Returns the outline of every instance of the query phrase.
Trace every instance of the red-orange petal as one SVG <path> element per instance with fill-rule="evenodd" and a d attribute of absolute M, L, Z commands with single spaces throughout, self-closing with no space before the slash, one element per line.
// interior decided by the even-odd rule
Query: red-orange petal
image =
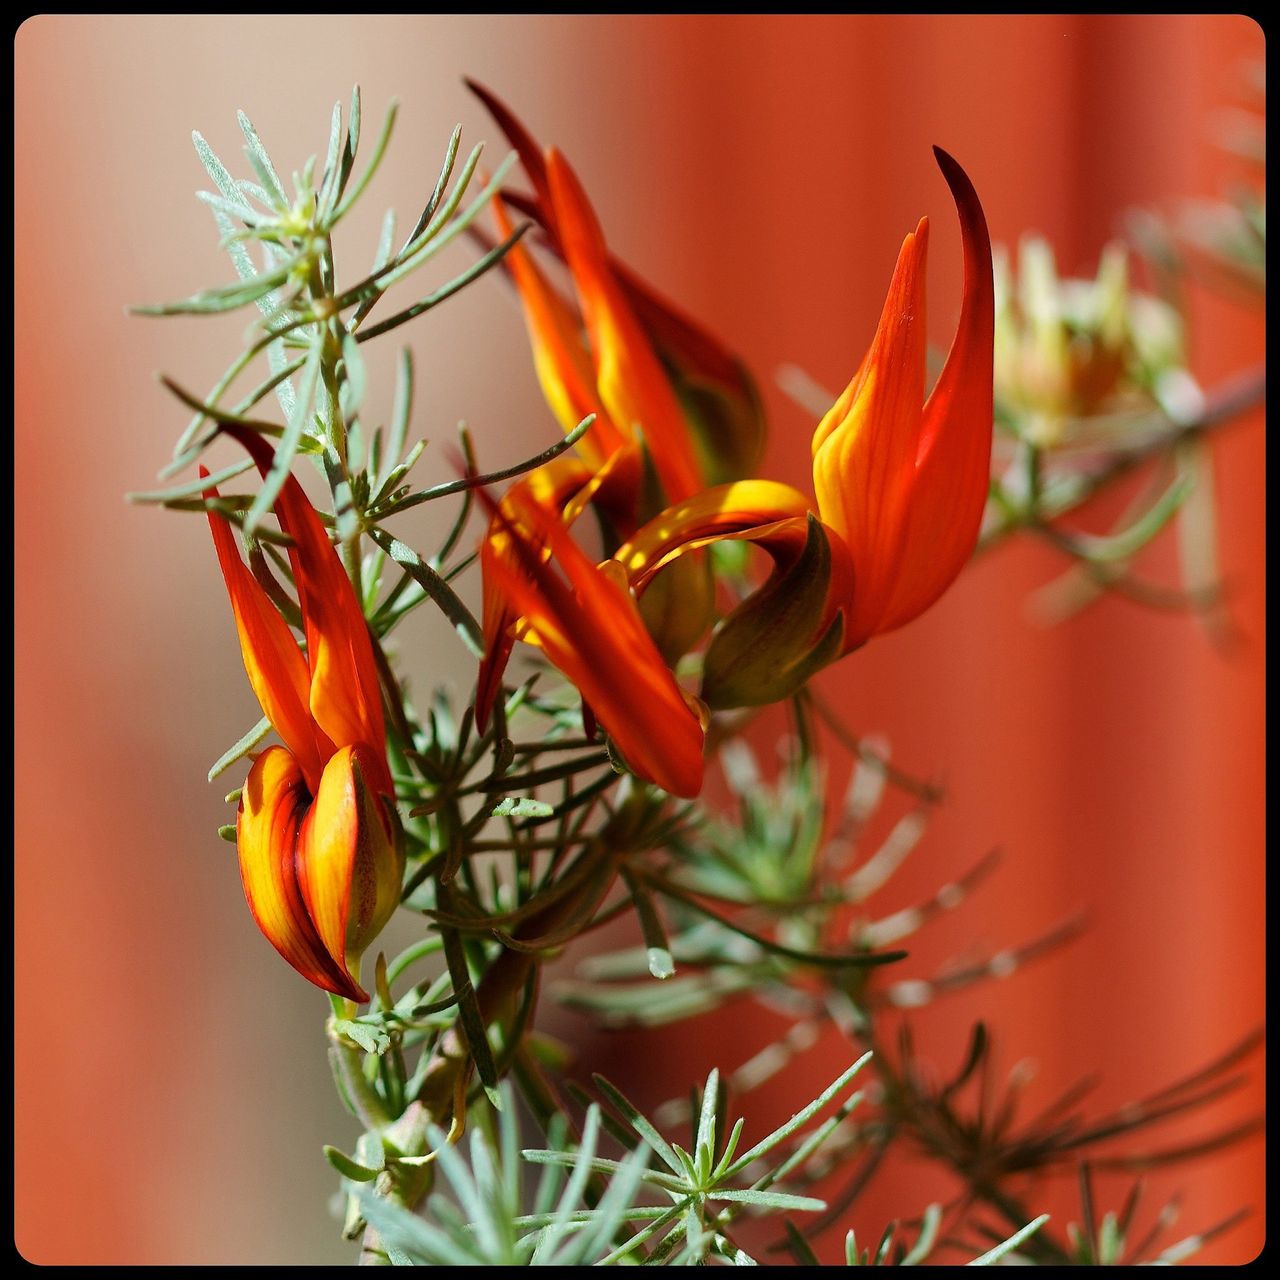
<path fill-rule="evenodd" d="M 702 411 L 707 412 L 707 392 L 719 406 L 710 435 L 703 435 L 708 423 L 695 424 L 704 449 L 716 456 L 703 455 L 701 460 L 725 480 L 752 473 L 764 446 L 764 421 L 758 393 L 748 371 L 715 335 L 680 310 L 616 257 L 609 255 L 608 264 L 633 313 L 663 363 L 674 369 L 683 389 L 702 396 Z M 536 194 L 531 198 L 504 189 L 503 200 L 541 225 L 551 250 L 563 257 L 561 236 L 550 188 L 547 163 L 540 146 L 510 108 L 486 87 L 468 78 L 465 83 L 483 102 L 516 152 Z"/>
<path fill-rule="evenodd" d="M 284 620 L 240 557 L 230 524 L 220 513 L 209 511 L 208 519 L 219 563 L 232 606 L 246 672 L 264 714 L 298 762 L 309 787 L 317 786 L 332 744 L 318 733 L 309 708 L 310 676 L 305 658 Z M 216 496 L 217 490 L 210 487 L 205 496 Z"/>
<path fill-rule="evenodd" d="M 597 385 L 606 410 L 615 427 L 624 434 L 641 430 L 670 502 L 691 496 L 703 486 L 688 426 L 678 400 L 657 357 L 613 273 L 601 228 L 582 186 L 563 156 L 553 148 L 547 155 L 547 172 L 559 237 L 579 297 L 596 365 Z"/>
<path fill-rule="evenodd" d="M 298 844 L 312 797 L 297 761 L 285 748 L 270 747 L 256 760 L 243 789 L 237 821 L 237 848 L 243 885 L 250 911 L 261 932 L 291 966 L 316 986 L 341 996 L 363 1002 L 369 997 L 352 979 L 344 963 L 335 962 L 323 942 L 304 901 L 297 874 Z"/>
<path fill-rule="evenodd" d="M 857 573 L 854 597 L 846 616 L 845 649 L 854 648 L 882 628 L 882 620 L 898 581 L 904 552 L 903 530 L 914 481 L 921 426 L 925 367 L 924 275 L 928 222 L 923 218 L 916 231 L 904 240 L 872 346 L 846 392 L 818 426 L 813 464 L 815 491 L 820 517 L 843 537 Z"/>
<path fill-rule="evenodd" d="M 606 414 L 582 339 L 580 318 L 547 283 L 523 243 L 515 245 L 503 259 L 520 294 L 534 357 L 535 368 L 544 396 L 564 431 L 569 432 L 590 413 L 598 418 L 575 447 L 590 467 L 599 467 L 625 440 Z M 494 214 L 502 238 L 511 236 L 511 224 L 499 196 L 494 203 Z"/>
<path fill-rule="evenodd" d="M 482 102 L 496 121 L 520 159 L 521 164 L 533 185 L 540 202 L 549 209 L 551 203 L 549 184 L 546 172 L 546 165 L 542 150 L 510 108 L 489 89 L 471 78 L 464 78 L 464 83 Z"/>
<path fill-rule="evenodd" d="M 520 615 L 508 597 L 503 579 L 495 572 L 495 562 L 503 561 L 518 565 L 519 557 L 512 545 L 511 528 L 518 520 L 518 512 L 527 502 L 552 513 L 559 519 L 567 503 L 593 480 L 591 472 L 582 462 L 563 456 L 519 478 L 511 488 L 491 521 L 480 551 L 480 565 L 482 578 L 482 629 L 485 653 L 479 666 L 475 704 L 476 723 L 482 732 L 486 727 L 514 644 L 513 629 Z M 533 530 L 526 530 L 537 546 Z"/>
<path fill-rule="evenodd" d="M 985 217 L 972 183 L 953 157 L 935 147 L 938 163 L 951 189 L 960 218 L 964 261 L 964 282 L 961 314 L 949 356 L 923 412 L 915 478 L 904 533 L 904 551 L 899 581 L 879 627 L 883 631 L 905 624 L 935 603 L 969 560 L 978 536 L 989 487 L 993 413 L 993 358 L 994 298 L 991 247 Z"/>
<path fill-rule="evenodd" d="M 282 529 L 294 540 L 289 552 L 305 626 L 311 675 L 309 706 L 315 722 L 336 747 L 361 743 L 374 749 L 381 763 L 373 768 L 372 784 L 383 794 L 391 794 L 392 786 L 385 760 L 385 727 L 372 644 L 361 605 L 319 518 L 296 479 L 288 476 L 274 506 Z M 224 424 L 223 429 L 246 448 L 264 476 L 274 461 L 271 449 L 257 434 L 235 424 Z"/>
<path fill-rule="evenodd" d="M 631 768 L 638 774 L 677 796 L 692 797 L 700 792 L 703 773 L 703 728 L 644 627 L 634 601 L 625 587 L 598 569 L 573 541 L 559 521 L 530 506 L 519 513 L 520 525 L 531 527 L 565 575 L 564 581 L 513 524 L 511 531 L 520 565 L 495 561 L 494 574 L 505 587 L 514 606 L 534 627 L 546 655 L 576 686 Z"/>

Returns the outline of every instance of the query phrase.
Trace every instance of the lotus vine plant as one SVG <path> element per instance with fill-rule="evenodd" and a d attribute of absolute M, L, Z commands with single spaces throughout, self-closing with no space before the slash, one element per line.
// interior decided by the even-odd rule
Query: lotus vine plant
<path fill-rule="evenodd" d="M 578 173 L 486 87 L 470 84 L 511 148 L 489 174 L 455 129 L 422 212 L 402 238 L 389 212 L 369 267 L 353 271 L 335 256 L 334 231 L 367 192 L 392 140 L 393 107 L 365 156 L 360 95 L 334 109 L 326 156 L 285 180 L 243 113 L 247 177 L 235 177 L 198 133 L 194 144 L 214 188 L 203 192 L 237 278 L 144 315 L 251 314 L 245 345 L 206 391 L 163 380 L 190 415 L 156 489 L 134 499 L 206 517 L 243 665 L 263 715 L 209 770 L 236 780 L 222 837 L 234 845 L 248 907 L 266 942 L 329 1003 L 325 1031 L 336 1089 L 360 1136 L 324 1149 L 344 1196 L 343 1233 L 365 1265 L 814 1264 L 824 1232 L 836 1232 L 847 1264 L 1177 1261 L 1235 1220 L 1176 1235 L 1168 1212 L 1098 1203 L 1093 1171 L 1184 1159 L 1253 1131 L 1240 1125 L 1189 1148 L 1116 1153 L 1116 1144 L 1221 1096 L 1257 1037 L 1113 1114 L 1090 1115 L 1080 1088 L 1034 1119 L 1020 1116 L 1017 1079 L 996 1079 L 989 1027 L 977 1025 L 945 1081 L 918 1064 L 909 1014 L 954 989 L 1015 970 L 1078 931 L 1071 917 L 1046 936 L 1008 939 L 971 964 L 922 974 L 903 945 L 992 873 L 994 857 L 953 869 L 930 900 L 886 914 L 876 896 L 927 830 L 941 793 L 892 760 L 887 743 L 847 725 L 811 679 L 928 611 L 976 554 L 1015 535 L 1046 540 L 1064 561 L 1038 603 L 1059 619 L 1106 593 L 1197 613 L 1219 634 L 1230 624 L 1214 556 L 1210 434 L 1263 398 L 1260 370 L 1204 392 L 1188 372 L 1177 289 L 1137 290 L 1133 251 L 1109 245 L 1094 280 L 1060 280 L 1047 242 L 1029 237 L 1013 260 L 989 239 L 978 174 L 939 148 L 934 157 L 962 232 L 963 286 L 956 334 L 932 377 L 924 323 L 927 218 L 905 235 L 870 346 L 838 396 L 789 368 L 780 383 L 812 415 L 812 486 L 794 489 L 763 469 L 766 421 L 756 380 L 732 350 L 614 255 Z M 546 407 L 527 406 L 549 439 L 537 457 L 513 458 L 461 428 L 456 446 L 428 450 L 409 345 L 399 350 L 390 417 L 376 420 L 365 351 L 468 289 L 502 287 L 518 298 Z M 659 1048 L 674 1026 L 728 1004 L 782 1011 L 787 1028 L 750 1061 L 726 1063 L 651 1115 L 539 1027 L 540 1001 L 564 1001 L 602 1026 L 645 1026 Z M 463 700 L 439 688 L 415 702 L 398 673 L 392 634 L 420 609 L 442 613 L 475 678 Z M 833 1025 L 846 1040 L 848 1068 L 772 1133 L 757 1133 L 743 1102 Z M 951 1170 L 964 1191 L 948 1203 L 914 1205 L 882 1231 L 856 1211 L 887 1150 L 900 1148 Z M 1194 223 L 1195 253 L 1242 289 L 1262 290 L 1264 221 L 1257 202 Z M 1135 240 L 1167 287 L 1185 275 L 1178 222 L 1148 216 Z M 1085 533 L 1069 517 L 1100 491 L 1138 473 L 1145 479 L 1116 528 Z M 1157 587 L 1134 564 L 1169 524 L 1182 527 L 1183 583 Z M 1046 1171 L 1078 1178 L 1080 1214 L 1059 1230 L 1027 1195 Z M 439 545 L 412 546 L 398 518 L 428 503 L 451 512 Z M 789 708 L 790 735 L 763 761 L 752 719 L 776 703 Z M 417 921 L 417 941 L 391 955 L 378 942 L 396 912 Z M 420 300 L 392 312 L 383 297 L 409 275 L 430 279 Z M 846 750 L 858 762 L 843 797 L 832 790 L 826 755 Z M 450 243 L 471 246 L 472 264 L 450 280 L 432 275 Z M 895 826 L 874 848 L 865 837 L 873 813 L 898 808 Z"/>

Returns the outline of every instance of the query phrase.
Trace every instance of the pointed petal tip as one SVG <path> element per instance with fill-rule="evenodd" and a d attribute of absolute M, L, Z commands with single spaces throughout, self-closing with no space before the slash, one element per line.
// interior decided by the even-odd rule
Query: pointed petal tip
<path fill-rule="evenodd" d="M 951 184 L 957 177 L 962 183 L 971 184 L 963 168 L 955 158 L 943 148 L 935 144 L 932 148 L 935 160 L 947 181 Z"/>
<path fill-rule="evenodd" d="M 984 212 L 974 184 L 963 167 L 945 150 L 935 145 L 933 149 L 936 161 L 956 203 L 962 222 L 965 226 L 979 232 L 982 239 L 989 240 Z"/>

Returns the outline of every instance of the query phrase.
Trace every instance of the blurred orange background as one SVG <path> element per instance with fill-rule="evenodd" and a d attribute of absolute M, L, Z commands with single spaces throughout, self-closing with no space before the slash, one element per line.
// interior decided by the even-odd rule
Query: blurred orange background
<path fill-rule="evenodd" d="M 740 351 L 764 385 L 773 430 L 769 472 L 801 481 L 812 422 L 773 387 L 772 370 L 795 361 L 828 387 L 841 387 L 867 346 L 900 238 L 927 211 L 934 221 L 929 304 L 935 342 L 948 341 L 958 308 L 958 233 L 928 147 L 943 144 L 973 175 L 997 241 L 1043 231 L 1065 271 L 1088 274 L 1125 208 L 1218 192 L 1233 170 L 1211 141 L 1212 112 L 1239 99 L 1243 63 L 1263 57 L 1263 32 L 1246 17 L 305 17 L 33 17 L 16 34 L 16 1240 L 35 1263 L 325 1263 L 351 1260 L 327 1206 L 335 1185 L 320 1144 L 352 1145 L 322 1053 L 326 1003 L 273 956 L 246 913 L 231 848 L 215 836 L 235 774 L 206 784 L 208 764 L 256 718 L 202 520 L 124 505 L 123 492 L 149 487 L 185 418 L 151 376 L 162 369 L 197 391 L 213 384 L 247 321 L 129 319 L 124 305 L 173 298 L 231 277 L 210 217 L 191 194 L 209 185 L 188 140 L 194 127 L 241 173 L 236 107 L 248 111 L 284 172 L 325 148 L 329 107 L 361 83 L 368 130 L 393 96 L 402 106 L 389 160 L 338 248 L 352 273 L 372 258 L 381 208 L 394 204 L 407 227 L 431 186 L 452 124 L 503 154 L 497 132 L 459 83 L 464 73 L 490 84 L 579 169 L 618 253 Z M 1215 450 L 1224 566 L 1244 644 L 1225 657 L 1192 621 L 1111 599 L 1051 631 L 1028 619 L 1028 593 L 1062 567 L 1044 547 L 1013 544 L 981 560 L 928 616 L 823 675 L 823 686 L 858 732 L 886 732 L 903 767 L 945 779 L 949 800 L 885 908 L 916 900 L 998 843 L 1004 864 L 970 904 L 932 930 L 908 963 L 921 976 L 972 941 L 1023 942 L 1083 907 L 1092 925 L 1083 939 L 1009 978 L 950 998 L 913 1019 L 930 1059 L 953 1070 L 976 1017 L 996 1027 L 1002 1061 L 1035 1060 L 1032 1103 L 1095 1071 L 1099 1112 L 1189 1073 L 1261 1021 L 1263 1000 L 1264 439 L 1260 412 L 1223 432 Z M 417 432 L 442 443 L 465 417 L 491 466 L 542 448 L 557 430 L 537 393 L 518 309 L 494 276 L 402 332 L 418 360 Z M 760 1049 L 776 1028 L 740 1008 L 695 1031 L 644 1039 L 650 1078 L 634 1083 L 634 1034 L 599 1038 L 547 1004 L 544 1016 L 592 1062 L 653 1102 Z M 1202 1255 L 1223 1263 L 1252 1259 L 1264 1239 L 1262 1142 L 1258 1140 L 1153 1178 L 1153 1192 L 1186 1189 L 1176 1239 L 1249 1204 L 1256 1212 Z M 1195 292 L 1191 365 L 1205 383 L 1263 358 L 1262 314 Z M 443 679 L 463 698 L 474 673 L 445 628 L 406 636 L 401 657 L 419 690 Z M 897 1167 L 849 1217 L 862 1240 L 947 1188 Z M 832 1034 L 757 1102 L 761 1122 L 781 1118 L 849 1059 Z M 1248 1090 L 1213 1113 L 1222 1124 L 1261 1107 L 1260 1063 Z M 423 293 L 473 256 L 460 247 L 411 287 Z M 1075 1192 L 1043 1188 L 1061 1230 Z M 438 448 L 419 467 L 445 474 Z"/>

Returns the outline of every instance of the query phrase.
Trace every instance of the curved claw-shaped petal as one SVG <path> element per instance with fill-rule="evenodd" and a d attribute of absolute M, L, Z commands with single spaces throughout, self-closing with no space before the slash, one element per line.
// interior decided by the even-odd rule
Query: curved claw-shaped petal
<path fill-rule="evenodd" d="M 925 366 L 924 279 L 928 224 L 925 219 L 903 245 L 872 346 L 848 387 L 817 428 L 813 442 L 814 481 L 819 513 L 845 539 L 857 574 L 855 593 L 846 616 L 845 651 L 915 618 L 943 593 L 972 553 L 987 492 L 992 428 L 992 339 L 994 310 L 990 245 L 981 208 L 971 183 L 953 159 L 934 149 L 959 211 L 964 245 L 965 285 L 961 319 L 948 361 L 927 405 L 922 405 Z"/>
<path fill-rule="evenodd" d="M 285 748 L 270 747 L 256 760 L 243 789 L 237 821 L 237 846 L 242 880 L 249 908 L 261 932 L 291 966 L 317 987 L 362 1003 L 369 998 L 349 974 L 344 958 L 334 960 L 309 912 L 299 881 L 298 866 L 299 843 L 312 798 L 297 762 Z"/>
<path fill-rule="evenodd" d="M 900 577 L 887 608 L 881 630 L 890 630 L 918 616 L 944 592 L 969 559 L 977 540 L 989 486 L 993 409 L 994 296 L 991 246 L 984 213 L 971 181 L 952 157 L 935 147 L 936 157 L 955 199 L 961 223 L 964 261 L 963 301 L 957 331 L 946 362 L 923 411 L 914 485 L 904 533 L 904 549 Z"/>

